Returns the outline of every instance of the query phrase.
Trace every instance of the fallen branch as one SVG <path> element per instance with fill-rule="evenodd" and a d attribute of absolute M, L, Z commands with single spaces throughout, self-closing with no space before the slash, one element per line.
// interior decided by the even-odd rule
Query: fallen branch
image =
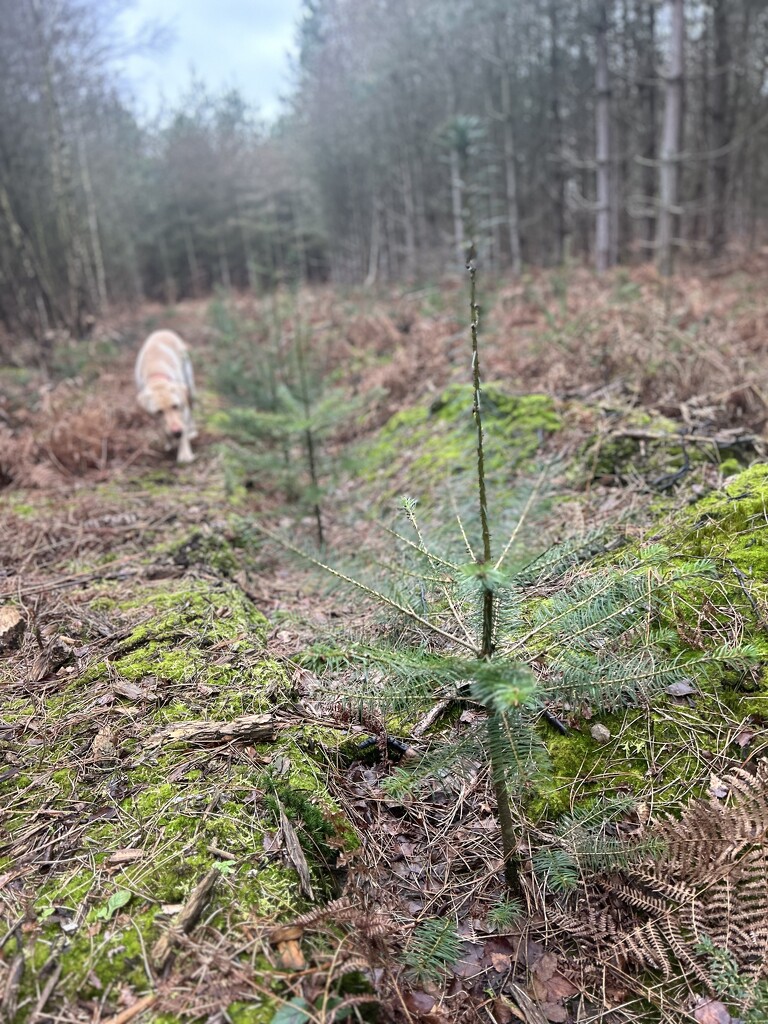
<path fill-rule="evenodd" d="M 243 716 L 227 722 L 195 721 L 175 723 L 160 730 L 151 736 L 148 741 L 149 746 L 163 745 L 174 742 L 205 746 L 234 742 L 261 742 L 273 740 L 279 727 L 277 718 L 273 713 Z"/>
<path fill-rule="evenodd" d="M 660 433 L 638 429 L 614 430 L 600 440 L 611 440 L 622 439 L 672 444 L 677 446 L 687 443 L 709 444 L 719 448 L 727 448 L 736 445 L 748 444 L 757 447 L 761 441 L 758 435 L 740 430 L 724 430 L 714 434 Z"/>

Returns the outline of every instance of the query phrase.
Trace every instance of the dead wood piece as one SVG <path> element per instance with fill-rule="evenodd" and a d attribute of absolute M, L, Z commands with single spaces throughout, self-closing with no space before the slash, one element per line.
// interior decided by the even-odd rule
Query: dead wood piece
<path fill-rule="evenodd" d="M 12 650 L 20 646 L 26 627 L 26 620 L 18 609 L 10 605 L 0 606 L 0 653 Z"/>
<path fill-rule="evenodd" d="M 261 742 L 274 739 L 277 728 L 277 720 L 273 714 L 260 714 L 240 717 L 228 722 L 216 722 L 196 721 L 176 723 L 156 732 L 148 741 L 150 746 L 161 745 L 173 742 L 179 742 L 195 745 L 207 746 L 237 741 L 242 742 Z"/>
<path fill-rule="evenodd" d="M 58 670 L 74 660 L 75 642 L 68 637 L 54 636 L 36 656 L 30 671 L 30 682 L 40 682 L 56 674 Z"/>
<path fill-rule="evenodd" d="M 443 699 L 436 703 L 422 718 L 412 730 L 412 734 L 417 738 L 422 736 L 439 720 L 451 709 L 454 703 L 453 699 Z"/>
<path fill-rule="evenodd" d="M 112 685 L 112 689 L 115 695 L 123 697 L 135 701 L 151 701 L 156 699 L 157 695 L 155 691 L 156 685 L 155 680 L 155 687 L 143 687 L 125 679 L 116 679 Z"/>
<path fill-rule="evenodd" d="M 62 972 L 62 965 L 58 962 L 48 978 L 29 1019 L 29 1024 L 34 1024 L 43 1012 L 50 997 L 57 985 Z"/>
<path fill-rule="evenodd" d="M 151 993 L 139 999 L 133 1004 L 107 1020 L 102 1024 L 127 1024 L 145 1010 L 150 1008 L 159 998 L 157 994 Z"/>
<path fill-rule="evenodd" d="M 756 434 L 736 428 L 720 430 L 713 434 L 679 433 L 662 433 L 637 429 L 629 429 L 612 431 L 608 436 L 612 440 L 632 440 L 679 445 L 688 442 L 696 444 L 708 444 L 718 448 L 727 448 L 739 444 L 752 446 L 756 448 L 760 445 L 760 439 Z"/>
<path fill-rule="evenodd" d="M 118 865 L 135 862 L 142 859 L 145 855 L 145 851 L 140 848 L 122 848 L 109 855 L 106 860 L 107 864 L 112 865 Z"/>
<path fill-rule="evenodd" d="M 25 968 L 25 961 L 23 953 L 18 953 L 12 961 L 8 973 L 6 983 L 0 1004 L 0 1019 L 11 1021 L 14 1017 L 16 1011 L 19 991 Z"/>
<path fill-rule="evenodd" d="M 183 935 L 189 934 L 197 922 L 212 893 L 214 887 L 221 874 L 218 869 L 212 868 L 201 880 L 193 890 L 184 906 L 168 931 L 157 940 L 151 951 L 151 961 L 158 971 L 163 971 L 169 962 L 179 938 Z"/>
<path fill-rule="evenodd" d="M 544 1014 L 530 997 L 523 987 L 508 979 L 506 986 L 510 991 L 511 995 L 522 1014 L 527 1024 L 548 1024 L 547 1018 Z"/>
<path fill-rule="evenodd" d="M 310 899 L 314 898 L 309 867 L 301 846 L 295 829 L 285 814 L 283 807 L 279 804 L 280 826 L 288 857 L 299 876 L 301 891 Z"/>

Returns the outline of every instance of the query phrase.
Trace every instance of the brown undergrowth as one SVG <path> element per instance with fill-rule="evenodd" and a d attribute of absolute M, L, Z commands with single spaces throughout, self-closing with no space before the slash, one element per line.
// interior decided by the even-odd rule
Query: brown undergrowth
<path fill-rule="evenodd" d="M 36 706 L 23 725 L 35 742 L 71 728 L 92 740 L 124 722 L 127 711 L 107 688 L 87 707 L 73 707 L 70 721 L 46 722 L 43 706 L 123 640 L 146 617 L 136 589 L 204 580 L 236 587 L 272 620 L 267 649 L 289 674 L 296 702 L 309 717 L 308 747 L 328 763 L 331 792 L 365 845 L 342 852 L 337 865 L 343 901 L 280 922 L 266 915 L 235 924 L 209 921 L 181 941 L 181 954 L 169 975 L 156 981 L 153 1011 L 179 1019 L 209 1019 L 236 1004 L 306 1005 L 325 1024 L 338 1018 L 340 1002 L 363 1014 L 373 988 L 386 1020 L 450 1022 L 565 1021 L 576 1006 L 579 1021 L 631 1022 L 642 1012 L 633 981 L 616 971 L 604 981 L 604 1003 L 586 991 L 573 953 L 559 949 L 544 914 L 501 929 L 492 917 L 500 892 L 500 854 L 491 787 L 480 760 L 461 780 L 447 775 L 406 800 L 391 798 L 382 784 L 392 769 L 384 724 L 371 718 L 354 725 L 334 704 L 346 681 L 336 680 L 331 701 L 327 682 L 308 668 L 301 655 L 342 620 L 359 639 L 379 629 L 377 616 L 238 530 L 211 434 L 200 436 L 198 463 L 178 471 L 133 403 L 130 345 L 120 345 L 109 365 L 64 379 L 34 370 L 8 390 L 0 414 L 0 475 L 3 551 L 0 599 L 22 606 L 30 624 L 21 650 L 0 659 L 3 693 Z M 515 393 L 544 392 L 552 397 L 565 426 L 554 438 L 542 438 L 539 454 L 562 459 L 551 475 L 561 503 L 537 519 L 542 537 L 641 517 L 655 493 L 637 472 L 599 463 L 602 452 L 617 440 L 651 446 L 661 411 L 675 428 L 706 438 L 724 431 L 747 433 L 761 428 L 765 410 L 762 391 L 768 317 L 755 274 L 665 283 L 643 269 L 598 280 L 585 270 L 558 275 L 532 274 L 517 284 L 500 283 L 484 317 L 488 374 Z M 366 399 L 364 414 L 334 440 L 335 452 L 367 437 L 403 408 L 428 405 L 467 370 L 461 293 L 450 282 L 444 287 L 348 301 L 326 289 L 303 293 L 296 302 L 335 384 Z M 387 543 L 366 516 L 376 483 L 363 486 L 354 474 L 338 479 L 325 497 L 331 546 L 379 557 Z M 418 921 L 425 917 L 449 919 L 457 928 L 462 951 L 444 981 L 414 980 L 397 956 L 410 947 Z M 190 341 L 203 391 L 215 341 L 205 303 L 189 303 L 168 319 Z M 140 993 L 119 985 L 57 1007 L 57 1018 L 69 1024 L 131 1009 Z M 236 514 L 267 516 L 292 529 L 292 514 L 265 480 L 237 499 Z M 228 771 L 253 761 L 253 752 L 235 743 L 209 756 L 212 787 L 228 785 Z M 61 818 L 53 869 L 78 855 L 78 817 Z M 109 326 L 123 338 L 137 338 L 164 316 L 156 308 Z M 701 468 L 693 490 L 680 495 L 681 505 L 723 481 L 717 457 Z M 271 315 L 265 303 L 237 295 L 228 300 L 241 317 L 257 322 Z M 373 740 L 366 756 L 339 755 L 329 735 Z M 584 455 L 602 469 L 587 480 L 568 477 L 567 462 Z M 14 956 L 0 955 L 0 991 L 14 995 Z M 12 870 L 0 876 L 0 889 L 16 909 L 21 877 Z M 14 933 L 34 938 L 41 924 L 27 912 L 10 920 Z M 30 813 L 26 827 L 51 833 L 45 808 Z M 57 966 L 51 959 L 40 976 L 33 1003 L 41 999 Z M 85 746 L 73 753 L 75 768 L 89 755 Z M 13 748 L 10 769 L 19 771 L 19 749 Z M 309 538 L 312 526 L 301 522 L 294 529 Z M 466 721 L 445 725 L 459 735 Z M 287 316 L 282 328 L 287 340 L 293 324 Z M 211 659 L 228 656 L 226 644 Z"/>

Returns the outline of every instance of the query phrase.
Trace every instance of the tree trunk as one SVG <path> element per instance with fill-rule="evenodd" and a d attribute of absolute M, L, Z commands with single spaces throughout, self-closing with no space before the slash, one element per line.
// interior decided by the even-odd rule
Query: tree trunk
<path fill-rule="evenodd" d="M 190 292 L 193 297 L 198 297 L 200 292 L 200 281 L 199 268 L 192 230 L 189 221 L 189 217 L 186 211 L 182 211 L 184 244 L 187 260 L 190 279 Z"/>
<path fill-rule="evenodd" d="M 51 45 L 40 0 L 32 0 L 31 7 L 36 31 L 42 70 L 43 92 L 50 136 L 49 141 L 52 191 L 54 202 L 60 256 L 63 261 L 67 283 L 65 326 L 73 333 L 79 333 L 85 305 L 85 250 L 77 227 L 79 219 L 74 206 L 72 175 L 72 158 L 65 131 L 64 120 L 54 78 L 55 70 Z"/>
<path fill-rule="evenodd" d="M 77 134 L 78 156 L 80 165 L 81 183 L 86 203 L 87 217 L 95 275 L 98 311 L 102 314 L 108 303 L 108 299 L 106 275 L 98 221 L 97 206 L 93 190 L 88 161 L 86 144 L 81 125 L 78 119 L 77 126 Z"/>
<path fill-rule="evenodd" d="M 512 52 L 513 36 L 510 25 L 510 12 L 506 9 L 502 15 L 504 19 L 499 25 L 499 30 L 496 34 L 497 49 L 496 54 L 501 73 L 502 127 L 502 139 L 504 147 L 504 170 L 507 199 L 507 229 L 509 236 L 509 255 L 513 273 L 518 277 L 522 271 L 522 248 L 520 244 L 520 211 L 517 200 L 517 170 L 515 146 L 515 131 L 512 116 L 512 74 L 510 68 L 510 56 Z M 504 39 L 504 52 L 502 53 L 502 39 Z"/>
<path fill-rule="evenodd" d="M 597 191 L 595 251 L 595 267 L 598 273 L 605 272 L 611 264 L 611 167 L 610 144 L 610 95 L 607 34 L 608 30 L 608 17 L 607 6 L 604 1 L 600 6 L 597 39 L 596 84 L 596 145 Z"/>
<path fill-rule="evenodd" d="M 373 204 L 371 235 L 369 254 L 368 271 L 364 283 L 364 287 L 369 288 L 375 284 L 378 272 L 380 243 L 381 223 L 381 214 L 379 201 L 374 199 Z"/>
<path fill-rule="evenodd" d="M 404 272 L 407 280 L 412 280 L 415 274 L 417 258 L 416 253 L 417 245 L 416 241 L 415 224 L 416 219 L 412 172 L 407 156 L 403 154 L 401 158 L 401 188 L 404 210 L 404 227 L 405 249 Z"/>
<path fill-rule="evenodd" d="M 713 0 L 714 63 L 710 110 L 711 126 L 710 139 L 711 161 L 709 170 L 710 188 L 709 250 L 712 257 L 717 258 L 723 253 L 727 239 L 727 205 L 729 182 L 729 154 L 727 149 L 732 133 L 732 124 L 729 105 L 729 73 L 731 61 L 731 54 L 726 0 Z"/>
<path fill-rule="evenodd" d="M 672 20 L 669 61 L 665 77 L 665 99 L 659 180 L 659 210 L 656 235 L 657 260 L 660 273 L 665 276 L 672 274 L 673 262 L 674 232 L 678 210 L 678 192 L 680 149 L 682 132 L 682 119 L 685 29 L 684 0 L 672 0 Z"/>
<path fill-rule="evenodd" d="M 647 10 L 647 37 L 644 41 L 645 53 L 640 69 L 641 83 L 639 88 L 640 110 L 643 125 L 642 162 L 642 171 L 641 176 L 643 203 L 648 212 L 645 218 L 644 240 L 650 253 L 655 244 L 656 218 L 655 210 L 657 189 L 657 127 L 656 44 L 656 20 L 655 5 L 644 0 L 638 0 L 638 19 L 642 16 L 643 9 Z"/>
<path fill-rule="evenodd" d="M 553 169 L 553 198 L 555 229 L 554 251 L 556 265 L 562 264 L 565 256 L 566 224 L 566 208 L 563 135 L 561 104 L 561 97 L 559 31 L 559 0 L 550 0 L 549 6 L 550 40 L 550 84 L 551 94 L 550 111 L 554 158 Z"/>

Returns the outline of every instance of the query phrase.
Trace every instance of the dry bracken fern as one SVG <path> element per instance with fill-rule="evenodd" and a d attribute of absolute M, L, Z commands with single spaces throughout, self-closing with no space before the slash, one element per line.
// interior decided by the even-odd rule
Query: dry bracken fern
<path fill-rule="evenodd" d="M 702 941 L 728 953 L 746 979 L 756 982 L 768 976 L 768 761 L 761 762 L 754 773 L 736 768 L 723 782 L 729 792 L 726 800 L 713 796 L 693 802 L 678 819 L 668 818 L 651 831 L 662 847 L 653 857 L 620 870 L 592 875 L 568 904 L 554 911 L 554 924 L 578 941 L 581 949 L 609 965 L 621 968 L 651 969 L 666 977 L 682 976 L 694 978 L 713 992 L 717 987 L 701 949 Z M 553 920 L 552 908 L 548 908 L 548 919 Z"/>

